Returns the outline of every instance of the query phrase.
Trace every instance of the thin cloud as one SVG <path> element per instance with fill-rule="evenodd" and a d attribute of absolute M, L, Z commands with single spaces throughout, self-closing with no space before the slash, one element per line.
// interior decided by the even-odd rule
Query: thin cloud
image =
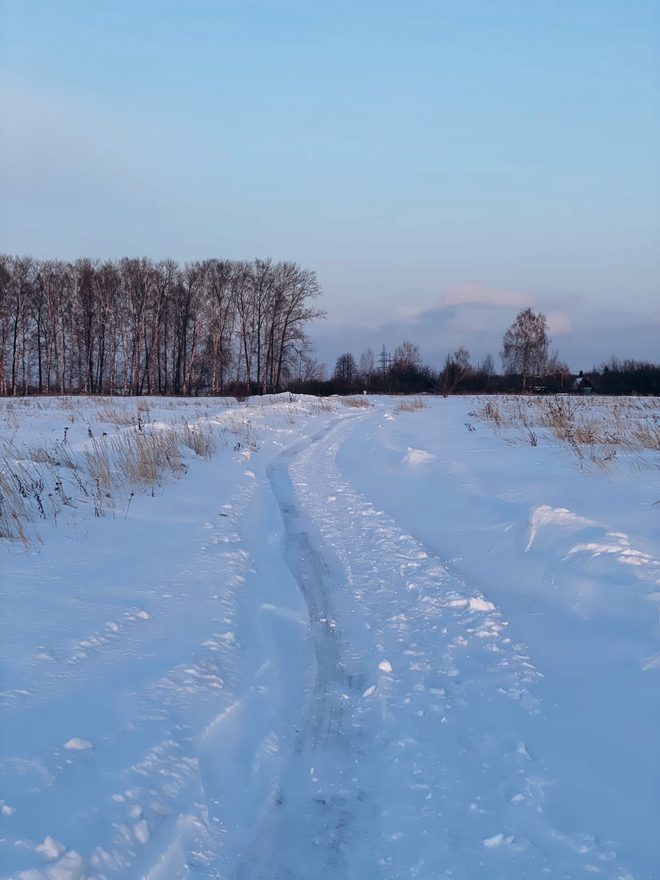
<path fill-rule="evenodd" d="M 395 309 L 395 317 L 406 322 L 415 322 L 422 318 L 427 309 L 417 306 L 400 306 Z"/>
<path fill-rule="evenodd" d="M 505 307 L 514 307 L 521 308 L 533 304 L 533 299 L 528 293 L 516 291 L 494 289 L 477 283 L 463 283 L 449 286 L 443 297 L 443 306 L 470 305 L 487 305 Z"/>
<path fill-rule="evenodd" d="M 567 314 L 563 312 L 550 312 L 547 316 L 548 327 L 551 335 L 564 336 L 573 333 L 573 323 Z"/>
<path fill-rule="evenodd" d="M 384 344 L 390 351 L 405 338 L 419 345 L 424 360 L 435 368 L 440 367 L 446 354 L 462 344 L 469 349 L 473 362 L 478 362 L 488 353 L 493 355 L 499 368 L 499 353 L 504 332 L 514 319 L 520 303 L 506 305 L 471 301 L 458 304 L 443 304 L 435 308 L 422 310 L 406 306 L 393 311 L 391 320 L 379 322 L 373 321 L 369 326 L 359 327 L 340 322 L 318 328 L 312 335 L 322 360 L 331 366 L 340 352 L 351 351 L 357 356 L 369 346 L 377 353 Z M 573 309 L 556 307 L 558 298 L 537 301 L 535 308 L 545 312 L 548 320 L 552 348 L 575 370 L 585 369 L 608 360 L 612 356 L 657 360 L 658 315 L 657 309 L 631 319 L 630 314 L 614 309 L 604 309 L 597 314 L 583 308 L 580 299 L 576 296 Z M 408 316 L 405 320 L 400 316 L 403 309 Z"/>

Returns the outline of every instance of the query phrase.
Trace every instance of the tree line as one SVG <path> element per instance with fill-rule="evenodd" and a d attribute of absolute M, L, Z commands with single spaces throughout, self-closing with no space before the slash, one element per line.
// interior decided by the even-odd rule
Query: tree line
<path fill-rule="evenodd" d="M 447 355 L 443 367 L 437 372 L 422 362 L 418 346 L 409 341 L 402 342 L 391 356 L 384 347 L 376 361 L 371 350 L 363 353 L 358 364 L 350 353 L 344 353 L 337 360 L 332 382 L 345 388 L 363 385 L 365 390 L 411 393 L 432 392 L 447 395 L 458 392 L 491 392 L 509 390 L 527 390 L 530 380 L 538 376 L 558 376 L 561 382 L 564 373 L 568 381 L 570 370 L 556 355 L 549 353 L 550 340 L 545 315 L 528 308 L 520 311 L 515 320 L 504 335 L 501 356 L 504 375 L 497 375 L 493 358 L 490 354 L 474 366 L 471 362 L 469 351 L 463 345 Z"/>
<path fill-rule="evenodd" d="M 150 395 L 237 395 L 288 390 L 320 394 L 368 392 L 377 393 L 483 393 L 574 390 L 577 377 L 551 348 L 546 316 L 529 308 L 522 309 L 504 335 L 500 355 L 503 369 L 498 373 L 491 354 L 474 364 L 464 345 L 447 355 L 439 371 L 422 362 L 418 346 L 405 340 L 391 353 L 384 347 L 376 356 L 370 348 L 357 359 L 349 351 L 338 356 L 331 379 L 324 378 L 325 367 L 314 360 L 306 330 L 310 321 L 325 316 L 315 303 L 322 292 L 315 273 L 294 263 L 268 260 L 240 261 L 211 259 L 180 264 L 172 260 L 155 261 L 148 259 L 49 261 L 0 254 L 0 395 L 55 393 Z M 660 394 L 660 364 L 614 358 L 580 378 L 597 392 L 608 394 Z"/>
<path fill-rule="evenodd" d="M 186 395 L 277 392 L 295 380 L 304 381 L 317 375 L 306 331 L 308 322 L 324 315 L 315 303 L 322 292 L 315 273 L 294 263 L 256 259 L 250 262 L 213 259 L 179 264 L 173 260 L 140 259 L 55 261 L 0 255 L 0 395 L 51 393 Z"/>
<path fill-rule="evenodd" d="M 463 346 L 448 354 L 441 369 L 435 370 L 423 363 L 417 346 L 408 341 L 402 342 L 391 355 L 384 346 L 377 358 L 369 348 L 357 361 L 349 351 L 337 358 L 332 380 L 317 384 L 317 393 L 344 393 L 362 390 L 391 393 L 436 393 L 446 395 L 457 393 L 500 393 L 523 392 L 549 393 L 567 391 L 592 392 L 607 394 L 660 394 L 660 364 L 634 360 L 619 361 L 615 358 L 585 374 L 574 375 L 556 351 L 552 352 L 546 316 L 527 307 L 521 310 L 504 334 L 500 354 L 503 370 L 498 374 L 492 354 L 473 365 L 468 350 Z"/>
<path fill-rule="evenodd" d="M 581 374 L 575 374 L 559 359 L 551 358 L 546 369 L 537 374 L 523 378 L 518 372 L 496 371 L 493 357 L 489 355 L 475 363 L 471 362 L 469 351 L 463 345 L 448 355 L 439 371 L 422 362 L 416 345 L 405 341 L 391 354 L 385 350 L 385 358 L 375 357 L 369 349 L 357 359 L 347 352 L 339 357 L 332 377 L 328 380 L 307 383 L 306 388 L 296 386 L 296 390 L 309 390 L 316 394 L 351 393 L 392 393 L 409 394 L 430 393 L 443 395 L 476 393 L 551 393 L 577 391 L 579 384 L 587 380 L 594 393 L 609 395 L 660 395 L 660 364 L 645 361 L 612 359 Z M 414 351 L 417 356 L 410 360 L 400 358 L 401 347 Z"/>

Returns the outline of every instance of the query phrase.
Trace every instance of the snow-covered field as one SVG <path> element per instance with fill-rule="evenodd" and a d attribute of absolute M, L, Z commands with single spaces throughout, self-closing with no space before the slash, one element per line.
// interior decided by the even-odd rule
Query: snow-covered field
<path fill-rule="evenodd" d="M 417 406 L 392 398 L 323 401 L 285 396 L 239 403 L 214 400 L 48 399 L 0 401 L 0 535 L 0 592 L 0 877 L 28 880 L 228 878 L 392 880 L 510 880 L 547 877 L 651 880 L 660 877 L 660 459 L 649 438 L 657 437 L 660 410 L 656 401 L 584 401 L 601 440 L 571 428 L 553 431 L 546 413 L 501 400 L 495 415 L 485 398 L 426 399 Z"/>

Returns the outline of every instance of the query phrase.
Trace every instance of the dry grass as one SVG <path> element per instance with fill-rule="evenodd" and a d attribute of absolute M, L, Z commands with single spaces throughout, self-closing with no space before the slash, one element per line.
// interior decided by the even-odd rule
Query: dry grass
<path fill-rule="evenodd" d="M 258 451 L 259 447 L 254 428 L 248 416 L 243 412 L 230 411 L 217 417 L 210 422 L 219 429 L 223 446 L 233 446 L 234 450 L 243 449 L 248 449 L 252 451 Z"/>
<path fill-rule="evenodd" d="M 484 420 L 489 421 L 498 427 L 502 424 L 502 415 L 500 411 L 500 408 L 497 402 L 493 400 L 489 400 L 478 412 L 472 413 L 472 415 L 477 415 Z"/>
<path fill-rule="evenodd" d="M 136 426 L 138 419 L 137 415 L 112 403 L 106 403 L 98 409 L 98 417 L 100 421 L 117 426 Z M 140 408 L 140 404 L 138 404 L 138 412 Z"/>
<path fill-rule="evenodd" d="M 414 398 L 402 400 L 394 407 L 394 413 L 397 414 L 403 412 L 414 412 L 424 410 L 427 406 L 425 401 L 420 398 Z"/>
<path fill-rule="evenodd" d="M 136 491 L 153 493 L 154 487 L 185 473 L 190 455 L 209 459 L 218 448 L 219 442 L 234 443 L 236 449 L 250 443 L 251 426 L 241 417 L 228 425 L 203 420 L 193 424 L 145 425 L 123 429 L 114 435 L 93 437 L 76 447 L 59 438 L 50 445 L 16 446 L 9 442 L 0 445 L 0 538 L 28 545 L 35 535 L 35 524 L 42 520 L 56 524 L 65 507 L 90 507 L 97 518 L 126 508 Z"/>
<path fill-rule="evenodd" d="M 509 441 L 536 444 L 541 438 L 546 442 L 558 441 L 570 448 L 581 463 L 589 462 L 601 468 L 607 468 L 621 452 L 628 454 L 635 466 L 660 467 L 660 461 L 653 459 L 653 453 L 660 452 L 660 400 L 653 398 L 615 398 L 593 397 L 585 398 L 563 395 L 552 397 L 503 397 L 489 400 L 473 415 L 491 424 L 496 431 L 507 430 Z"/>
<path fill-rule="evenodd" d="M 113 469 L 110 446 L 105 439 L 98 440 L 94 439 L 83 451 L 86 472 L 93 485 L 99 490 L 109 491 L 112 487 L 114 482 Z"/>
<path fill-rule="evenodd" d="M 40 399 L 0 401 L 0 538 L 26 544 L 37 537 L 39 523 L 60 524 L 80 515 L 125 516 L 135 493 L 154 494 L 156 487 L 185 473 L 193 457 L 210 458 L 221 445 L 247 457 L 259 450 L 258 436 L 251 421 L 251 407 L 237 407 L 233 401 L 196 401 L 192 409 L 190 401 L 168 401 L 79 398 L 51 397 Z M 369 402 L 356 395 L 352 398 L 308 401 L 308 413 L 334 411 L 342 404 L 360 409 L 370 407 Z M 292 424 L 299 418 L 297 408 L 277 407 L 281 418 Z M 166 422 L 152 420 L 152 412 L 169 411 Z M 103 431 L 104 423 L 113 426 Z"/>
<path fill-rule="evenodd" d="M 5 421 L 8 427 L 14 430 L 18 428 L 20 423 L 16 411 L 16 406 L 14 401 L 7 401 L 4 407 L 5 412 L 4 415 Z"/>
<path fill-rule="evenodd" d="M 195 425 L 184 423 L 180 434 L 182 443 L 198 456 L 203 458 L 210 459 L 217 450 L 217 445 L 216 438 L 210 425 L 206 423 L 201 422 Z"/>
<path fill-rule="evenodd" d="M 0 538 L 22 542 L 25 546 L 29 543 L 26 531 L 25 524 L 32 518 L 32 513 L 28 488 L 33 481 L 30 474 L 26 472 L 24 467 L 7 458 L 7 454 L 10 450 L 8 446 L 0 457 Z"/>
<path fill-rule="evenodd" d="M 330 413 L 335 411 L 334 406 L 332 402 L 326 398 L 321 398 L 318 400 L 311 404 L 312 411 L 316 413 Z"/>
<path fill-rule="evenodd" d="M 42 464 L 49 465 L 53 467 L 58 467 L 61 463 L 61 457 L 55 448 L 48 448 L 45 446 L 36 446 L 27 449 L 27 457 L 33 462 L 37 464 Z"/>
<path fill-rule="evenodd" d="M 349 407 L 361 409 L 372 407 L 368 400 L 363 397 L 345 397 L 341 399 L 342 404 Z"/>
<path fill-rule="evenodd" d="M 660 418 L 656 418 L 653 423 L 649 421 L 639 424 L 634 425 L 632 429 L 632 435 L 636 442 L 643 448 L 653 450 L 660 452 Z"/>
<path fill-rule="evenodd" d="M 182 458 L 178 432 L 173 427 L 145 432 L 136 431 L 119 435 L 110 440 L 116 472 L 119 478 L 132 487 L 147 489 L 161 483 L 167 474 L 178 476 L 186 471 Z"/>

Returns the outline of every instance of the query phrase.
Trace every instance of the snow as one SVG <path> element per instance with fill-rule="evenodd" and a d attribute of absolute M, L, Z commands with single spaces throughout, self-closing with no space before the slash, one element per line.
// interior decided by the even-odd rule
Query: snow
<path fill-rule="evenodd" d="M 644 464 L 621 451 L 609 468 L 585 467 L 557 442 L 528 445 L 473 418 L 480 401 L 468 398 L 430 399 L 408 411 L 389 398 L 369 398 L 370 408 L 287 395 L 245 401 L 51 398 L 0 402 L 0 440 L 12 443 L 5 466 L 31 475 L 22 502 L 34 512 L 24 540 L 0 543 L 3 632 L 0 641 L 0 879 L 5 880 L 176 880 L 180 878 L 450 878 L 468 880 L 550 877 L 649 880 L 658 876 L 658 675 L 660 671 L 660 470 L 650 454 Z M 143 487 L 115 481 L 102 499 L 84 471 L 93 445 L 153 430 L 165 437 L 185 423 L 197 436 L 214 438 L 215 455 L 205 459 L 186 446 L 180 463 Z M 75 465 L 34 464 L 34 451 Z M 108 452 L 109 467 L 117 468 L 118 445 Z"/>
<path fill-rule="evenodd" d="M 401 458 L 401 464 L 412 467 L 428 464 L 434 460 L 435 456 L 425 450 L 409 448 L 405 455 Z"/>

